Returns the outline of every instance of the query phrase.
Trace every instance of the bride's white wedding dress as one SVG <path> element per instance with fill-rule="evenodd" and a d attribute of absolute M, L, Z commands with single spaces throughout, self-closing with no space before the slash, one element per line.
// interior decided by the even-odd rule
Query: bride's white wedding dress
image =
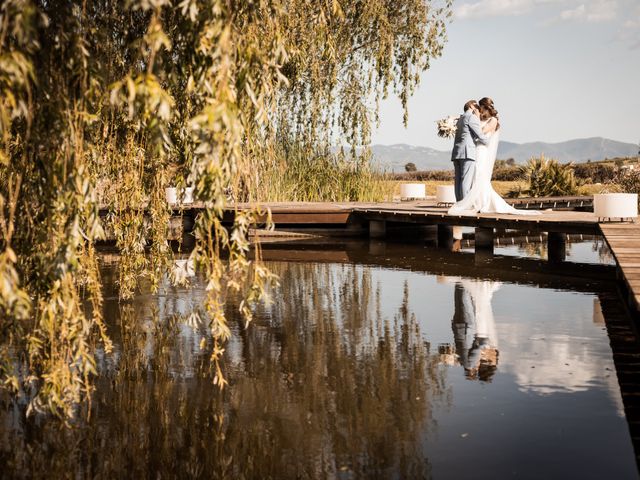
<path fill-rule="evenodd" d="M 476 149 L 476 157 L 474 178 L 471 189 L 466 197 L 456 203 L 448 210 L 448 214 L 453 215 L 472 215 L 478 213 L 492 213 L 525 215 L 540 214 L 540 211 L 531 211 L 517 210 L 506 202 L 492 187 L 491 180 L 499 142 L 499 129 L 492 134 L 487 134 L 489 141 L 488 145 L 478 145 Z M 487 122 L 482 122 L 482 128 Z"/>

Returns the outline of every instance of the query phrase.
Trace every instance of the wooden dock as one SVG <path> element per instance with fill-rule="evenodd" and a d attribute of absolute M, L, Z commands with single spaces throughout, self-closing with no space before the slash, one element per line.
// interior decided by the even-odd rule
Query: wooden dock
<path fill-rule="evenodd" d="M 539 199 L 521 199 L 509 200 L 517 209 L 528 210 L 542 207 L 539 215 L 515 214 L 504 215 L 494 214 L 448 215 L 446 206 L 437 205 L 434 199 L 372 203 L 352 202 L 278 202 L 262 204 L 263 208 L 269 208 L 276 227 L 275 231 L 263 231 L 258 224 L 255 230 L 262 236 L 322 237 L 363 236 L 379 238 L 389 235 L 399 236 L 398 231 L 408 227 L 434 227 L 437 231 L 438 245 L 450 248 L 454 239 L 454 227 L 471 227 L 475 229 L 474 246 L 476 252 L 492 253 L 497 231 L 514 230 L 536 234 L 545 233 L 548 244 L 548 258 L 551 263 L 560 263 L 565 260 L 566 234 L 603 235 L 617 262 L 618 276 L 627 292 L 630 306 L 635 314 L 640 314 L 640 224 L 630 222 L 600 223 L 591 210 L 593 197 L 555 197 Z M 195 203 L 181 207 L 174 206 L 170 228 L 173 236 L 189 234 L 197 214 L 205 208 L 203 204 Z M 236 211 L 249 208 L 248 204 L 238 204 L 227 208 L 223 221 L 228 224 L 232 223 Z"/>
<path fill-rule="evenodd" d="M 293 202 L 265 203 L 262 207 L 269 207 L 277 230 L 294 230 L 296 226 L 304 227 L 308 226 L 337 227 L 365 225 L 369 222 L 381 222 L 429 225 L 467 226 L 471 227 L 492 228 L 583 234 L 600 234 L 597 220 L 591 212 L 579 211 L 560 211 L 548 209 L 542 211 L 542 215 L 509 215 L 481 214 L 469 216 L 447 215 L 447 207 L 437 205 L 434 200 L 420 201 L 366 203 L 352 202 L 311 202 L 297 203 Z M 234 209 L 229 208 L 225 221 L 232 222 Z M 559 197 L 550 202 L 543 201 L 536 204 L 562 203 Z M 247 204 L 240 204 L 233 208 L 241 209 L 248 208 Z M 195 205 L 189 209 L 196 211 L 201 207 Z M 573 201 L 579 203 L 589 202 L 589 196 L 581 202 Z M 531 203 L 525 203 L 530 207 Z"/>
<path fill-rule="evenodd" d="M 447 207 L 440 207 L 432 203 L 422 202 L 416 202 L 412 204 L 403 202 L 399 204 L 389 203 L 383 203 L 372 206 L 367 205 L 353 207 L 353 213 L 369 221 L 375 221 L 413 223 L 432 225 L 464 226 L 491 229 L 504 229 L 566 233 L 579 234 L 599 234 L 597 218 L 590 212 L 563 211 L 545 210 L 538 215 L 509 215 L 491 214 L 461 215 L 447 215 Z"/>
<path fill-rule="evenodd" d="M 618 276 L 625 286 L 629 304 L 637 311 L 640 311 L 640 225 L 636 223 L 601 223 L 599 227 L 610 249 L 616 260 L 618 271 Z"/>
<path fill-rule="evenodd" d="M 386 237 L 389 228 L 402 225 L 436 226 L 438 230 L 438 242 L 450 247 L 453 239 L 453 227 L 471 227 L 475 229 L 474 244 L 476 251 L 492 252 L 497 230 L 513 230 L 547 234 L 549 262 L 560 263 L 565 260 L 566 236 L 572 234 L 603 235 L 617 263 L 618 276 L 626 289 L 631 310 L 636 315 L 640 315 L 640 224 L 632 222 L 619 222 L 601 223 L 591 211 L 558 210 L 548 209 L 540 211 L 540 215 L 501 215 L 497 214 L 447 215 L 447 207 L 439 206 L 433 201 L 413 201 L 409 202 L 363 203 L 269 204 L 276 225 L 281 231 L 302 232 L 304 226 L 343 228 L 346 232 L 365 233 L 374 238 Z M 539 200 L 538 205 L 556 204 L 589 206 L 590 199 L 572 198 L 565 201 L 561 198 Z M 528 208 L 533 202 L 527 202 Z"/>

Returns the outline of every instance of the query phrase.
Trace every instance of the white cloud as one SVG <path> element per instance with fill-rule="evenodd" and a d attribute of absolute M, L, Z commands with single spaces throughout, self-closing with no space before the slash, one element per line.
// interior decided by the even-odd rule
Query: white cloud
<path fill-rule="evenodd" d="M 637 6 L 634 11 L 622 25 L 622 27 L 618 33 L 618 40 L 629 45 L 630 49 L 634 50 L 636 49 L 640 49 L 640 6 Z"/>
<path fill-rule="evenodd" d="M 455 10 L 455 16 L 460 19 L 477 18 L 482 18 L 498 16 L 513 16 L 522 15 L 531 12 L 537 5 L 556 3 L 563 3 L 563 0 L 480 0 L 473 3 L 464 3 L 458 6 Z"/>
<path fill-rule="evenodd" d="M 582 3 L 574 8 L 561 11 L 558 20 L 577 21 L 595 23 L 603 22 L 612 20 L 616 18 L 618 4 L 616 0 L 596 0 Z"/>
<path fill-rule="evenodd" d="M 592 23 L 604 22 L 615 19 L 618 11 L 618 0 L 487 0 L 478 0 L 474 2 L 463 3 L 454 10 L 455 16 L 459 19 L 484 18 L 502 16 L 516 16 L 528 14 L 538 7 L 553 5 L 553 4 L 566 7 L 544 24 L 551 24 L 560 21 L 576 21 Z"/>

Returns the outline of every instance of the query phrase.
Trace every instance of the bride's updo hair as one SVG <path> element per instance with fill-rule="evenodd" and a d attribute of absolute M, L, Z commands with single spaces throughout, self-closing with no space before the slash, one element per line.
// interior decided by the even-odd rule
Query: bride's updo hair
<path fill-rule="evenodd" d="M 498 111 L 495 109 L 493 100 L 489 97 L 485 97 L 480 100 L 479 101 L 480 119 L 484 121 L 494 116 L 498 122 L 496 130 L 500 128 L 499 122 Z"/>

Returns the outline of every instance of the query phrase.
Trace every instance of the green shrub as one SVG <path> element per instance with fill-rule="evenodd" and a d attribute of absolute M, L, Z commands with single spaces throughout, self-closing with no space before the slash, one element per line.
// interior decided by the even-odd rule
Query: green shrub
<path fill-rule="evenodd" d="M 611 181 L 609 190 L 624 193 L 635 193 L 639 194 L 639 200 L 640 198 L 640 170 L 634 170 L 626 172 L 622 171 Z M 639 207 L 640 205 L 640 199 L 639 201 Z"/>
<path fill-rule="evenodd" d="M 528 163 L 521 168 L 522 177 L 526 179 L 529 184 L 529 188 L 526 192 L 529 196 L 536 197 L 575 195 L 578 191 L 578 187 L 572 166 L 572 164 L 560 164 L 556 159 L 549 159 L 542 156 L 530 159 Z"/>
<path fill-rule="evenodd" d="M 607 183 L 613 181 L 619 171 L 614 164 L 608 163 L 583 163 L 573 165 L 574 173 L 576 177 L 586 183 Z"/>
<path fill-rule="evenodd" d="M 513 166 L 504 165 L 506 166 L 495 167 L 492 176 L 492 180 L 503 181 L 513 181 L 520 180 L 522 177 L 521 167 Z"/>

